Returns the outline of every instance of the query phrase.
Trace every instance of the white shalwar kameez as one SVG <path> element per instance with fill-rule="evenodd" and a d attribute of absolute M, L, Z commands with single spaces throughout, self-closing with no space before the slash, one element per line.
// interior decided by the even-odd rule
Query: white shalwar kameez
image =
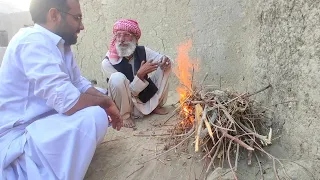
<path fill-rule="evenodd" d="M 83 179 L 94 154 L 97 145 L 102 141 L 108 126 L 107 115 L 102 108 L 95 106 L 83 109 L 70 116 L 63 115 L 77 103 L 81 93 L 85 92 L 91 87 L 91 83 L 80 75 L 80 71 L 74 60 L 70 46 L 64 46 L 63 39 L 39 25 L 21 29 L 12 39 L 5 54 L 0 70 L 0 180 L 22 180 L 26 179 L 33 180 L 78 180 Z"/>

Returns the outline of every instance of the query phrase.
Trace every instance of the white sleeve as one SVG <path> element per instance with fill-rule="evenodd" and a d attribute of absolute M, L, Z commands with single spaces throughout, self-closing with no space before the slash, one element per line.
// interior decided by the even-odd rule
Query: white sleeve
<path fill-rule="evenodd" d="M 153 60 L 153 62 L 160 62 L 163 56 L 164 55 L 162 55 L 159 53 L 150 49 L 151 48 L 145 47 L 146 55 L 146 60 L 149 61 Z"/>
<path fill-rule="evenodd" d="M 117 71 L 111 64 L 107 59 L 104 59 L 101 64 L 101 69 L 103 73 L 103 78 L 104 76 L 105 80 L 108 78 L 110 78 L 111 74 L 117 72 Z"/>
<path fill-rule="evenodd" d="M 153 62 L 160 62 L 165 55 L 163 55 L 155 51 L 154 51 L 147 47 L 145 47 L 146 55 L 147 62 L 148 61 L 153 60 Z M 170 57 L 166 56 L 170 59 L 171 63 L 173 63 L 173 61 Z"/>
<path fill-rule="evenodd" d="M 16 62 L 26 76 L 30 83 L 34 85 L 34 89 L 32 89 L 32 93 L 36 96 L 40 98 L 45 100 L 48 106 L 55 109 L 59 113 L 64 113 L 71 109 L 77 102 L 80 96 L 80 92 L 72 83 L 69 77 L 69 75 L 63 72 L 62 69 L 65 65 L 62 60 L 59 49 L 53 49 L 43 41 L 37 41 L 35 42 L 22 44 L 18 47 L 20 52 L 20 57 Z"/>
<path fill-rule="evenodd" d="M 85 93 L 91 86 L 92 88 L 92 85 L 90 81 L 85 78 L 86 77 L 81 76 L 81 74 L 80 70 L 78 66 L 72 57 L 72 69 L 73 77 L 74 77 L 72 81 L 72 82 L 77 89 L 82 93 Z"/>

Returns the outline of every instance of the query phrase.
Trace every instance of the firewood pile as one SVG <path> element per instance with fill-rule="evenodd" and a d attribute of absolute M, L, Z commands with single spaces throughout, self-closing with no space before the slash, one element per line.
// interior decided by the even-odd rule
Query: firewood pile
<path fill-rule="evenodd" d="M 255 104 L 258 104 L 249 98 L 254 95 L 263 91 L 271 87 L 269 84 L 268 86 L 258 91 L 251 94 L 247 93 L 240 94 L 235 92 L 216 90 L 209 88 L 203 88 L 199 90 L 193 88 L 193 90 L 185 88 L 185 92 L 180 99 L 180 105 L 175 111 L 175 116 L 179 121 L 170 132 L 171 133 L 170 140 L 165 148 L 168 151 L 181 145 L 182 143 L 191 142 L 195 152 L 203 152 L 203 156 L 202 160 L 206 159 L 209 162 L 206 171 L 207 173 L 213 167 L 220 166 L 225 163 L 229 164 L 230 168 L 237 180 L 235 171 L 237 170 L 237 163 L 239 159 L 239 151 L 247 153 L 247 164 L 251 165 L 253 152 L 258 159 L 254 152 L 259 151 L 266 154 L 274 160 L 278 160 L 263 150 L 263 147 L 270 145 L 272 138 L 272 129 L 264 125 L 265 116 Z"/>

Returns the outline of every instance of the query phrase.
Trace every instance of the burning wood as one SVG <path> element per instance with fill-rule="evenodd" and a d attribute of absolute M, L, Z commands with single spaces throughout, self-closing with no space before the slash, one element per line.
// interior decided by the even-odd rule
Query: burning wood
<path fill-rule="evenodd" d="M 208 172 L 211 166 L 220 158 L 220 164 L 224 163 L 222 157 L 227 157 L 228 162 L 230 162 L 230 153 L 232 149 L 236 149 L 236 160 L 235 167 L 237 164 L 239 153 L 239 146 L 248 152 L 248 163 L 250 166 L 252 153 L 255 149 L 255 147 L 262 147 L 271 144 L 272 129 L 271 128 L 267 131 L 262 125 L 265 117 L 260 113 L 256 113 L 256 108 L 253 101 L 248 98 L 254 94 L 240 94 L 226 91 L 205 89 L 201 89 L 199 90 L 187 91 L 186 98 L 182 100 L 177 115 L 179 121 L 171 131 L 172 135 L 176 141 L 178 136 L 181 138 L 185 136 L 195 139 L 194 148 L 195 152 L 203 151 L 205 155 L 202 159 L 210 159 L 210 162 L 206 172 Z M 194 136 L 189 136 L 190 134 L 194 134 Z M 265 90 L 271 86 L 267 86 Z"/>
<path fill-rule="evenodd" d="M 230 152 L 235 152 L 235 170 L 237 167 L 237 163 L 239 156 L 239 151 L 242 150 L 248 151 L 248 164 L 251 164 L 252 153 L 257 149 L 261 151 L 263 146 L 271 145 L 272 129 L 263 128 L 263 123 L 264 117 L 262 113 L 257 113 L 257 108 L 254 103 L 250 98 L 253 95 L 269 88 L 270 85 L 252 94 L 245 93 L 241 94 L 234 92 L 224 91 L 207 87 L 195 87 L 192 82 L 194 77 L 189 73 L 192 67 L 189 58 L 185 55 L 189 50 L 191 46 L 190 40 L 186 45 L 181 45 L 178 50 L 179 52 L 177 61 L 178 65 L 176 70 L 174 71 L 179 79 L 181 84 L 177 90 L 180 95 L 180 105 L 177 109 L 176 117 L 180 120 L 171 131 L 171 137 L 176 141 L 168 143 L 167 150 L 171 147 L 175 148 L 183 142 L 187 142 L 186 137 L 193 142 L 195 152 L 205 152 L 202 159 L 209 159 L 210 162 L 207 168 L 207 172 L 217 163 L 222 165 L 226 159 L 229 164 L 232 171 L 235 172 L 230 161 Z M 237 178 L 234 172 L 235 180 Z"/>

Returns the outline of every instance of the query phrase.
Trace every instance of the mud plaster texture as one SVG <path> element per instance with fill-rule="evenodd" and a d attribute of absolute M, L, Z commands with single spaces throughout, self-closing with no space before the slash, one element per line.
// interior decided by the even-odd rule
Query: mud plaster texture
<path fill-rule="evenodd" d="M 85 29 L 80 35 L 78 43 L 74 48 L 77 60 L 82 72 L 87 78 L 98 80 L 98 86 L 106 87 L 105 81 L 100 70 L 100 64 L 107 51 L 111 37 L 113 23 L 120 18 L 132 18 L 138 21 L 142 30 L 142 36 L 138 44 L 147 46 L 174 59 L 177 57 L 177 46 L 191 39 L 194 44 L 189 54 L 191 58 L 199 60 L 200 70 L 195 73 L 195 79 L 201 81 L 206 73 L 210 74 L 205 83 L 224 89 L 229 89 L 241 92 L 253 92 L 271 83 L 273 87 L 253 97 L 268 108 L 268 115 L 272 121 L 275 137 L 279 137 L 268 150 L 279 158 L 294 160 L 305 166 L 319 179 L 320 141 L 319 135 L 320 127 L 320 2 L 313 0 L 260 0 L 256 1 L 242 0 L 160 0 L 156 1 L 128 0 L 119 1 L 103 0 L 90 1 L 82 0 L 81 4 L 84 16 Z M 123 141 L 112 144 L 99 146 L 88 172 L 88 179 L 125 179 L 130 172 L 135 170 L 132 166 L 124 165 L 126 161 L 114 165 L 115 174 L 111 175 L 110 164 L 114 163 L 122 154 L 108 155 L 112 149 L 117 149 Z M 289 172 L 296 173 L 302 171 L 292 179 L 313 179 L 300 166 L 296 166 L 289 162 L 284 162 Z M 142 174 L 138 179 L 174 179 L 176 177 L 168 175 L 162 177 L 160 173 L 147 176 L 158 167 L 154 166 L 149 173 Z M 177 97 L 175 89 L 178 84 L 177 78 L 173 76 L 170 79 L 170 98 L 173 104 Z M 139 121 L 141 129 L 147 128 L 146 121 Z M 251 174 L 254 180 L 258 169 L 254 167 Z M 135 143 L 136 139 L 132 141 L 126 140 L 125 147 Z M 250 172 L 244 168 L 243 173 L 245 177 L 249 177 Z M 114 131 L 110 131 L 106 138 L 112 139 Z M 172 172 L 161 169 L 163 174 Z M 134 156 L 130 152 L 127 158 Z M 120 175 L 125 170 L 128 174 Z M 270 179 L 274 179 L 271 171 Z M 131 176 L 127 179 L 137 179 Z M 131 150 L 119 152 L 126 153 Z"/>

